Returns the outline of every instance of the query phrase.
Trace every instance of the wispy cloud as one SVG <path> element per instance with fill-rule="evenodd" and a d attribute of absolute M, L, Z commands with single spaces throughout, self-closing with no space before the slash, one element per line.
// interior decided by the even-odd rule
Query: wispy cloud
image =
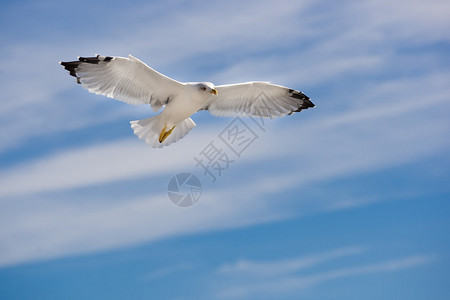
<path fill-rule="evenodd" d="M 225 266 L 220 267 L 219 270 L 227 269 L 227 278 L 221 278 L 227 282 L 227 287 L 223 289 L 219 289 L 216 296 L 220 298 L 247 299 L 250 295 L 264 298 L 276 295 L 280 296 L 296 292 L 300 292 L 306 289 L 335 279 L 381 273 L 397 272 L 403 270 L 429 264 L 436 260 L 435 255 L 413 255 L 405 257 L 373 263 L 363 264 L 358 266 L 341 268 L 304 275 L 294 275 L 290 273 L 297 268 L 290 269 L 285 267 L 289 260 L 262 264 L 266 267 L 268 272 L 263 274 L 270 274 L 267 278 L 256 276 L 252 273 L 258 273 L 260 264 L 248 265 L 243 269 L 238 267 L 232 268 Z M 333 251 L 314 257 L 294 259 L 291 261 L 294 267 L 298 261 L 307 261 L 311 267 L 325 259 L 336 259 L 343 256 L 361 253 L 351 248 Z M 285 272 L 278 272 L 283 269 Z M 273 273 L 269 272 L 272 268 Z"/>
<path fill-rule="evenodd" d="M 61 197 L 52 196 L 40 197 L 25 197 L 21 199 L 3 200 L 0 224 L 0 239 L 3 245 L 0 251 L 0 266 L 4 266 L 32 261 L 115 249 L 175 236 L 225 229 L 241 227 L 268 222 L 284 217 L 283 213 L 272 207 L 265 201 L 259 201 L 257 207 L 252 199 L 256 192 L 248 190 L 249 194 L 232 198 L 232 192 L 224 190 L 222 191 L 204 191 L 201 201 L 192 209 L 183 209 L 175 207 L 168 201 L 166 193 L 147 193 L 143 196 L 107 198 L 100 197 L 84 199 L 68 195 Z"/>
<path fill-rule="evenodd" d="M 192 153 L 186 149 L 195 149 L 196 140 L 201 137 L 192 134 L 192 139 L 175 147 L 161 151 L 149 147 L 144 143 L 135 139 L 128 139 L 115 142 L 70 149 L 47 157 L 40 158 L 34 162 L 28 162 L 0 173 L 1 182 L 0 198 L 4 197 L 17 196 L 77 188 L 85 186 L 90 186 L 122 180 L 128 180 L 145 176 L 154 176 L 164 174 L 170 174 L 188 167 L 192 166 L 192 156 L 179 155 L 178 150 L 184 145 L 185 154 Z"/>
<path fill-rule="evenodd" d="M 225 275 L 236 276 L 237 274 L 249 276 L 275 277 L 280 275 L 293 273 L 294 272 L 302 271 L 322 263 L 342 257 L 358 254 L 364 252 L 364 247 L 348 247 L 306 257 L 296 258 L 272 262 L 259 262 L 247 260 L 241 260 L 232 264 L 226 264 L 220 267 L 217 271 L 218 274 Z"/>
<path fill-rule="evenodd" d="M 184 263 L 180 264 L 155 270 L 147 274 L 143 277 L 143 280 L 147 281 L 151 281 L 157 279 L 163 278 L 168 276 L 174 273 L 185 272 L 191 271 L 194 267 L 194 264 Z"/>

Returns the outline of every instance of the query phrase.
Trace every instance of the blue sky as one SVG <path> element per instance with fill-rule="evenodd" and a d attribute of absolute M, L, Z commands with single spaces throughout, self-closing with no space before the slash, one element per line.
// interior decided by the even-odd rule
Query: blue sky
<path fill-rule="evenodd" d="M 127 3 L 116 1 L 24 1 L 0 3 L 0 91 L 0 299 L 308 299 L 446 299 L 450 273 L 449 170 L 450 56 L 450 4 L 446 1 L 343 1 L 138 1 Z M 277 120 L 266 120 L 261 128 L 250 119 L 242 119 L 258 136 L 239 157 L 229 152 L 234 162 L 212 183 L 193 160 L 211 141 L 222 147 L 220 134 L 234 119 L 216 118 L 203 111 L 192 116 L 197 125 L 184 139 L 164 149 L 153 149 L 135 137 L 128 123 L 154 114 L 149 107 L 129 105 L 83 91 L 57 62 L 95 54 L 118 56 L 133 54 L 157 70 L 180 81 L 213 81 L 216 85 L 262 79 L 303 91 L 317 107 Z M 167 185 L 174 174 L 190 172 L 202 181 L 203 193 L 197 205 L 179 209 L 168 200 Z"/>

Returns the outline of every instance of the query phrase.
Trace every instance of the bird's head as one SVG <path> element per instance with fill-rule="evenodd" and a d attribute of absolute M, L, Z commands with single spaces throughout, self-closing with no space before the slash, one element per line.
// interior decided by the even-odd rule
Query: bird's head
<path fill-rule="evenodd" d="M 214 84 L 210 82 L 203 82 L 201 83 L 197 83 L 196 85 L 201 93 L 207 93 L 211 94 L 218 95 L 218 93 L 216 89 L 215 88 Z"/>

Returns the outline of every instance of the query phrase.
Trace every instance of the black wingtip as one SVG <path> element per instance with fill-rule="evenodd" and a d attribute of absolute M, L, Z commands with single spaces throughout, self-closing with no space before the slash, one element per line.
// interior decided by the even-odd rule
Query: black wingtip
<path fill-rule="evenodd" d="M 80 62 L 83 62 L 93 64 L 97 64 L 101 61 L 109 62 L 110 61 L 114 58 L 113 57 L 107 56 L 96 55 L 95 57 L 80 57 L 78 58 Z"/>
<path fill-rule="evenodd" d="M 307 99 L 305 99 L 303 103 L 302 108 L 305 109 L 315 107 L 315 104 L 311 102 L 309 98 Z"/>
<path fill-rule="evenodd" d="M 77 73 L 76 75 L 76 70 L 80 63 L 80 61 L 73 61 L 69 62 L 59 62 L 59 64 L 63 66 L 68 72 L 69 70 L 70 75 L 75 77 L 78 78 Z"/>
<path fill-rule="evenodd" d="M 302 93 L 302 92 L 291 89 L 289 89 L 288 92 L 290 97 L 294 98 L 295 99 L 301 100 L 299 104 L 301 105 L 295 110 L 291 111 L 288 115 L 290 115 L 296 112 L 300 112 L 301 110 L 310 108 L 315 107 L 315 104 L 311 102 L 309 97 Z"/>
<path fill-rule="evenodd" d="M 79 84 L 81 83 L 80 79 L 76 74 L 78 66 L 82 63 L 97 64 L 101 61 L 110 62 L 113 58 L 113 57 L 97 55 L 94 57 L 78 57 L 78 61 L 63 62 L 59 62 L 59 64 L 63 66 L 67 71 L 69 71 L 70 75 L 77 78 L 77 83 Z"/>

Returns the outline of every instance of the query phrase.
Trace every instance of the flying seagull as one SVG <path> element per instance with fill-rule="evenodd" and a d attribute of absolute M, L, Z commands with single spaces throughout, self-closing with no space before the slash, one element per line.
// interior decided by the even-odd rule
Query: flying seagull
<path fill-rule="evenodd" d="M 292 114 L 315 106 L 306 95 L 299 91 L 266 82 L 250 82 L 216 86 L 210 82 L 180 82 L 161 74 L 131 55 L 127 57 L 114 57 L 97 55 L 93 57 L 78 57 L 78 61 L 59 62 L 72 76 L 76 77 L 77 83 L 90 92 L 102 95 L 135 105 L 149 104 L 156 113 L 163 107 L 162 112 L 155 116 L 143 120 L 131 121 L 131 127 L 136 135 L 154 148 L 159 148 L 175 142 L 182 138 L 196 125 L 190 116 L 200 110 L 206 110 L 216 116 L 226 116 L 230 117 L 243 116 L 274 118 Z"/>

